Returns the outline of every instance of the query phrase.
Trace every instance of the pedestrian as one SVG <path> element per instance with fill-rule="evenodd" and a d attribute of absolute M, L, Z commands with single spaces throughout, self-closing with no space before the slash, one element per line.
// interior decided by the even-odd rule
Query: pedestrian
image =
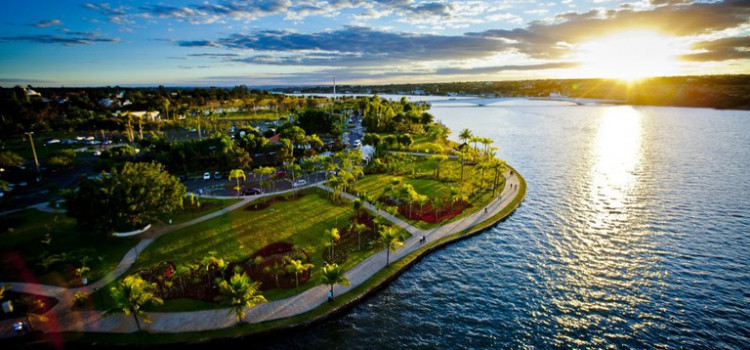
<path fill-rule="evenodd" d="M 329 302 L 333 301 L 333 295 L 332 291 L 329 291 L 328 294 L 328 300 Z"/>
<path fill-rule="evenodd" d="M 488 210 L 487 212 L 487 208 L 484 209 L 485 214 L 487 214 Z"/>

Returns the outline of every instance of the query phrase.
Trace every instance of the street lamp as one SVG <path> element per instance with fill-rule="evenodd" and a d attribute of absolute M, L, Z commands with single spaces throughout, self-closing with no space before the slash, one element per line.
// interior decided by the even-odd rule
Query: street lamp
<path fill-rule="evenodd" d="M 29 138 L 33 155 L 34 157 L 35 164 L 36 166 L 37 174 L 40 175 L 39 164 L 33 141 L 33 139 L 32 134 L 33 136 L 34 132 L 25 132 L 25 134 L 29 136 Z"/>

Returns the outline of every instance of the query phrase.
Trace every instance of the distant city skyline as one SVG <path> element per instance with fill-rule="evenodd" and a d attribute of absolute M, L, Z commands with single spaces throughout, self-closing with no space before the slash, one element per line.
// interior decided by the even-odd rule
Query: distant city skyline
<path fill-rule="evenodd" d="M 750 3 L 746 0 L 713 1 L 667 0 L 636 1 L 566 0 L 559 2 L 530 1 L 348 0 L 246 0 L 242 1 L 194 0 L 161 2 L 157 1 L 15 1 L 3 3 L 0 19 L 0 87 L 17 85 L 50 86 L 162 85 L 173 86 L 292 85 L 330 84 L 334 75 L 339 85 L 494 80 L 607 77 L 629 79 L 660 75 L 750 74 Z"/>

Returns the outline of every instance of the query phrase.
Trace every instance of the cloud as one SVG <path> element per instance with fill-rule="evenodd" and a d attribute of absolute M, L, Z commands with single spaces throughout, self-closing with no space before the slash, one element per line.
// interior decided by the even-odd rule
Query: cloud
<path fill-rule="evenodd" d="M 750 37 L 731 37 L 714 40 L 698 42 L 692 45 L 692 49 L 697 50 L 702 50 L 703 52 L 685 55 L 680 58 L 687 61 L 695 61 L 699 62 L 712 61 L 721 61 L 739 59 L 750 59 Z"/>
<path fill-rule="evenodd" d="M 537 21 L 530 23 L 529 27 L 510 30 L 490 30 L 466 35 L 486 38 L 501 39 L 515 42 L 518 50 L 534 58 L 559 58 L 570 53 L 570 45 L 558 45 L 561 43 L 576 44 L 629 29 L 652 30 L 675 36 L 692 36 L 715 32 L 750 24 L 750 2 L 743 0 L 729 0 L 721 2 L 709 3 L 668 4 L 650 9 L 637 11 L 630 8 L 602 11 L 595 10 L 583 13 L 567 13 L 556 16 L 554 22 Z"/>
<path fill-rule="evenodd" d="M 480 16 L 484 13 L 473 13 L 476 6 L 486 6 L 482 2 L 472 1 L 462 1 L 463 7 L 450 2 L 436 1 L 393 0 L 301 0 L 297 1 L 285 0 L 210 0 L 186 5 L 174 5 L 162 3 L 142 5 L 134 9 L 123 6 L 113 7 L 107 3 L 86 3 L 83 7 L 98 12 L 111 22 L 122 24 L 133 24 L 136 18 L 171 18 L 194 24 L 209 24 L 229 19 L 241 21 L 253 21 L 266 16 L 283 15 L 286 20 L 300 20 L 310 16 L 320 16 L 329 17 L 336 16 L 344 9 L 359 9 L 359 12 L 352 14 L 353 19 L 362 20 L 377 18 L 395 13 L 401 17 L 403 22 L 416 23 L 434 23 L 441 20 L 464 21 L 460 12 L 470 11 L 473 16 Z"/>
<path fill-rule="evenodd" d="M 202 53 L 198 54 L 190 54 L 187 56 L 192 57 L 201 57 L 218 58 L 239 57 L 239 55 L 238 54 L 228 53 Z"/>
<path fill-rule="evenodd" d="M 66 46 L 83 45 L 90 45 L 96 43 L 116 43 L 121 41 L 117 38 L 110 38 L 100 37 L 94 33 L 82 32 L 69 32 L 62 35 L 53 34 L 31 35 L 24 35 L 0 37 L 0 41 L 23 41 L 44 44 L 61 44 Z"/>
<path fill-rule="evenodd" d="M 40 28 L 44 28 L 54 26 L 58 26 L 62 24 L 61 20 L 55 19 L 51 19 L 53 20 L 45 20 L 32 24 L 35 27 Z"/>
<path fill-rule="evenodd" d="M 482 37 L 448 36 L 383 31 L 367 27 L 347 26 L 338 30 L 306 34 L 282 30 L 277 31 L 271 30 L 253 32 L 248 34 L 235 34 L 213 41 L 204 40 L 190 41 L 178 41 L 179 45 L 185 47 L 210 47 L 255 52 L 271 52 L 284 53 L 280 55 L 259 55 L 238 59 L 243 62 L 288 65 L 382 64 L 388 63 L 438 60 L 457 60 L 486 57 L 497 54 L 509 48 L 509 45 L 501 41 Z"/>

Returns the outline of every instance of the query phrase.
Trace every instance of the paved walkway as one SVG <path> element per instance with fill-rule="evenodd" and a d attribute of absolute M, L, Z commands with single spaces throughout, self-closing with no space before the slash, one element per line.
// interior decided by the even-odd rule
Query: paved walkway
<path fill-rule="evenodd" d="M 69 311 L 72 304 L 72 296 L 75 292 L 82 291 L 90 292 L 106 285 L 124 273 L 134 263 L 138 253 L 160 236 L 184 227 L 212 218 L 242 206 L 259 196 L 252 196 L 224 209 L 179 225 L 156 225 L 146 233 L 147 237 L 127 253 L 116 269 L 100 280 L 88 286 L 79 288 L 66 288 L 54 286 L 11 282 L 12 290 L 52 296 L 60 299 L 60 303 L 45 315 L 50 317 L 50 322 L 35 324 L 35 328 L 47 332 L 81 331 L 92 332 L 132 333 L 137 330 L 134 318 L 120 313 L 106 316 L 100 311 Z M 430 230 L 421 230 L 365 202 L 364 206 L 412 233 L 412 235 L 396 253 L 391 253 L 391 263 L 413 252 L 423 244 L 418 241 L 424 236 L 427 242 L 432 242 L 452 234 L 475 226 L 510 205 L 516 194 L 517 189 L 510 189 L 520 184 L 517 175 L 507 176 L 506 186 L 500 196 L 487 205 L 486 210 L 480 210 L 466 217 Z M 149 313 L 153 323 L 142 324 L 143 329 L 153 333 L 173 333 L 219 329 L 233 326 L 237 323 L 227 308 L 187 312 Z M 273 301 L 248 308 L 244 322 L 255 323 L 298 315 L 314 309 L 327 301 L 328 286 L 318 285 L 294 296 L 285 299 Z M 335 286 L 334 291 L 335 295 L 346 293 L 366 281 L 386 265 L 386 253 L 385 249 L 373 254 L 345 273 L 351 284 L 351 286 Z M 330 191 L 323 183 L 311 184 Z M 355 199 L 352 195 L 345 193 L 341 195 L 349 199 Z"/>

